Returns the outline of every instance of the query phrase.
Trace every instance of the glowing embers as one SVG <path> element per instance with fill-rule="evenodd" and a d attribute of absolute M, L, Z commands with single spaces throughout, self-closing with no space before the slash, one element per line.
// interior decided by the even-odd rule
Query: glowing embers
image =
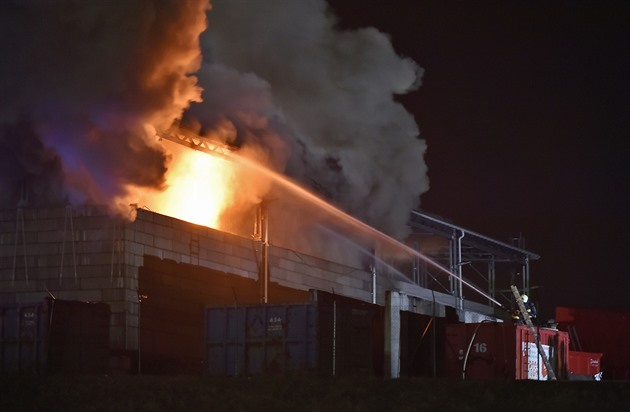
<path fill-rule="evenodd" d="M 172 154 L 172 158 L 167 175 L 167 188 L 163 192 L 148 194 L 144 196 L 140 204 L 145 204 L 152 210 L 156 212 L 194 223 L 219 229 L 221 213 L 234 201 L 234 187 L 233 183 L 236 171 L 233 163 L 220 156 L 215 156 L 175 144 L 165 144 Z"/>

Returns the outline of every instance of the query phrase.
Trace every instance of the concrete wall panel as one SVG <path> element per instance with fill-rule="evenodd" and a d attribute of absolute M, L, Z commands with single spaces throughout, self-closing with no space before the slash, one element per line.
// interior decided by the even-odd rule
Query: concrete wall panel
<path fill-rule="evenodd" d="M 154 238 L 153 236 L 146 232 L 135 231 L 132 240 L 137 243 L 140 244 L 147 246 L 154 246 Z"/>
<path fill-rule="evenodd" d="M 91 290 L 69 290 L 59 291 L 56 297 L 63 300 L 74 300 L 90 302 L 102 302 L 102 289 L 93 289 Z"/>
<path fill-rule="evenodd" d="M 113 310 L 110 343 L 117 349 L 137 347 L 138 301 L 137 293 L 139 272 L 153 256 L 160 260 L 159 265 L 187 264 L 213 270 L 234 277 L 258 280 L 261 243 L 251 239 L 199 226 L 139 209 L 135 221 L 124 223 L 107 215 L 106 209 L 87 207 L 72 210 L 74 233 L 70 232 L 65 208 L 24 210 L 25 232 L 18 226 L 17 251 L 15 232 L 17 219 L 16 211 L 0 211 L 0 301 L 11 303 L 23 299 L 38 301 L 48 296 L 44 289 L 49 289 L 60 299 L 108 302 Z M 303 291 L 318 289 L 371 302 L 371 274 L 364 269 L 351 267 L 275 246 L 269 246 L 270 281 L 295 290 Z M 174 287 L 187 294 L 179 298 L 183 306 L 188 296 L 202 302 L 208 296 L 233 296 L 234 290 L 193 277 L 197 270 L 189 270 L 186 276 L 180 277 L 175 269 L 166 278 L 157 267 L 151 272 L 149 281 L 162 285 L 164 296 L 171 296 Z M 26 266 L 24 261 L 22 241 L 26 243 Z M 378 289 L 381 296 L 385 287 L 379 282 Z M 74 279 L 75 257 L 78 280 Z M 64 247 L 63 266 L 61 260 L 61 248 Z M 30 282 L 25 282 L 27 270 Z M 237 290 L 239 298 L 245 292 Z M 59 283 L 60 268 L 63 276 Z"/>

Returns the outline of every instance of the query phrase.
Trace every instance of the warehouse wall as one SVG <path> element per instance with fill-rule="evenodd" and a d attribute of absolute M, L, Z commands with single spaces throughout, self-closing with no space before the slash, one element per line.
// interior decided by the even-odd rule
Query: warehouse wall
<path fill-rule="evenodd" d="M 4 210 L 0 211 L 0 304 L 14 304 L 40 302 L 51 295 L 58 299 L 109 303 L 111 310 L 110 345 L 112 349 L 133 350 L 137 332 L 137 267 L 124 262 L 123 242 L 116 240 L 123 237 L 122 221 L 110 217 L 104 208 L 94 206 L 81 208 L 60 208 Z"/>
<path fill-rule="evenodd" d="M 254 240 L 199 226 L 140 209 L 135 220 L 126 230 L 126 247 L 129 263 L 138 267 L 142 265 L 143 256 L 148 255 L 181 263 L 196 265 L 221 272 L 230 273 L 253 279 L 258 279 L 258 262 L 260 262 L 260 243 Z M 367 301 L 371 300 L 371 274 L 363 268 L 350 267 L 287 249 L 270 246 L 269 251 L 270 279 L 278 284 L 300 290 L 318 289 L 328 291 Z"/>
<path fill-rule="evenodd" d="M 0 304 L 11 304 L 41 301 L 50 294 L 59 299 L 109 303 L 111 310 L 110 345 L 112 350 L 133 351 L 138 349 L 139 322 L 138 311 L 139 273 L 147 257 L 209 269 L 214 272 L 235 275 L 254 281 L 258 279 L 258 263 L 260 259 L 260 242 L 199 226 L 141 209 L 136 210 L 133 222 L 110 216 L 105 208 L 96 206 L 77 208 L 60 208 L 0 210 Z M 318 289 L 371 302 L 371 274 L 362 269 L 345 266 L 289 250 L 271 246 L 269 250 L 270 281 L 278 286 L 302 291 Z M 187 282 L 192 280 L 162 277 L 160 282 Z M 379 285 L 378 296 L 383 296 L 383 285 Z"/>

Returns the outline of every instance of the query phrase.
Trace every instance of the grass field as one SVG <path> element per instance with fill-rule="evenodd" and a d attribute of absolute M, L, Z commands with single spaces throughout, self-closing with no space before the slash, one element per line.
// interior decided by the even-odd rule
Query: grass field
<path fill-rule="evenodd" d="M 280 377 L 228 378 L 144 376 L 43 376 L 2 375 L 0 379 L 0 411 L 182 411 L 322 411 L 326 412 L 347 411 L 455 411 L 459 412 L 476 411 L 529 411 L 630 411 L 630 382 L 469 382 L 408 378 L 393 380 L 369 377 L 321 378 L 306 376 Z"/>

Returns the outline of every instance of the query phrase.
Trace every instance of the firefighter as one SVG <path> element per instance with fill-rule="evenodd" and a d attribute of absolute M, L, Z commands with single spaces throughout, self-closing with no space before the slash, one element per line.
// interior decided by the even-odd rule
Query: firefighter
<path fill-rule="evenodd" d="M 536 306 L 531 302 L 526 294 L 521 294 L 521 298 L 523 302 L 523 305 L 529 316 L 533 324 L 535 324 L 537 316 Z M 513 315 L 513 318 L 517 323 L 522 324 L 524 323 L 524 318 L 519 309 L 517 309 Z"/>

